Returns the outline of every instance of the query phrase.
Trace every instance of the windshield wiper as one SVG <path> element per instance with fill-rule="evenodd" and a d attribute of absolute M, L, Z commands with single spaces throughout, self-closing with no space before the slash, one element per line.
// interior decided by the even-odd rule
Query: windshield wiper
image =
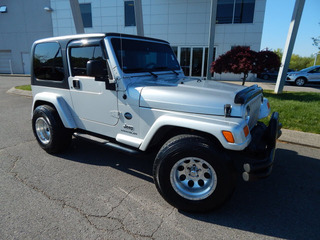
<path fill-rule="evenodd" d="M 150 71 L 148 71 L 151 75 L 157 79 L 158 77 L 159 76 Z"/>
<path fill-rule="evenodd" d="M 180 74 L 173 69 L 166 67 L 158 67 L 154 69 L 157 70 L 167 70 L 171 71 L 177 75 L 177 76 Z"/>
<path fill-rule="evenodd" d="M 170 70 L 178 76 L 180 74 L 177 72 L 173 69 L 168 69 Z"/>

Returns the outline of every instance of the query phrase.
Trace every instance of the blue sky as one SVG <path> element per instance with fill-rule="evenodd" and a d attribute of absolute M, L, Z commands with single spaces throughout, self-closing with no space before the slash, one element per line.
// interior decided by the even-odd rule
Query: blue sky
<path fill-rule="evenodd" d="M 267 0 L 264 24 L 262 38 L 261 49 L 265 49 L 267 46 L 271 51 L 279 48 L 283 49 L 285 44 L 291 19 L 292 17 L 293 9 L 295 4 L 295 0 Z M 311 44 L 314 42 L 310 38 L 320 36 L 320 0 L 305 0 L 305 3 L 300 24 L 299 29 L 297 36 L 293 53 L 298 54 L 301 56 L 309 56 L 316 52 L 317 52 L 317 48 Z"/>

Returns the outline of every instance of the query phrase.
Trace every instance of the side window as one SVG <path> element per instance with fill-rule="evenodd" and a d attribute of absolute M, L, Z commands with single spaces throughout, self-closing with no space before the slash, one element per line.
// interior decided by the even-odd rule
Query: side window
<path fill-rule="evenodd" d="M 320 68 L 316 68 L 312 70 L 311 69 L 310 73 L 320 73 Z"/>
<path fill-rule="evenodd" d="M 87 76 L 87 71 L 86 66 L 87 68 L 87 62 L 90 60 L 102 60 L 104 59 L 102 51 L 100 46 L 88 46 L 84 47 L 74 47 L 70 49 L 70 60 L 71 72 L 72 76 Z"/>
<path fill-rule="evenodd" d="M 64 78 L 64 71 L 61 50 L 61 48 L 59 44 L 55 42 L 51 42 L 49 43 L 41 43 L 36 45 L 33 56 L 33 71 L 36 78 L 42 80 L 47 80 L 62 81 Z"/>

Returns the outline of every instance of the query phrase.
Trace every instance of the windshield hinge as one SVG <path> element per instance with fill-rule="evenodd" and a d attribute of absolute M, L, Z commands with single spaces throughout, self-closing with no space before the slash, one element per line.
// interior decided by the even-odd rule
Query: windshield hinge
<path fill-rule="evenodd" d="M 225 117 L 230 117 L 231 116 L 231 112 L 232 108 L 230 104 L 225 104 L 224 107 L 224 113 Z"/>
<path fill-rule="evenodd" d="M 120 116 L 120 112 L 116 110 L 111 110 L 113 111 L 110 111 L 111 116 L 118 119 Z"/>

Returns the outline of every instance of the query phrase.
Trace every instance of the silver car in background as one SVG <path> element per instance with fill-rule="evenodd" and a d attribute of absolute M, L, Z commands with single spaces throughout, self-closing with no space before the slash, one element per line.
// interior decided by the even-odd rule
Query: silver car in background
<path fill-rule="evenodd" d="M 320 66 L 318 65 L 319 66 L 314 66 L 307 68 L 303 69 L 300 71 L 296 72 L 292 72 L 288 73 L 287 77 L 286 82 L 297 85 L 298 86 L 302 86 L 304 85 L 308 82 L 320 82 Z"/>

